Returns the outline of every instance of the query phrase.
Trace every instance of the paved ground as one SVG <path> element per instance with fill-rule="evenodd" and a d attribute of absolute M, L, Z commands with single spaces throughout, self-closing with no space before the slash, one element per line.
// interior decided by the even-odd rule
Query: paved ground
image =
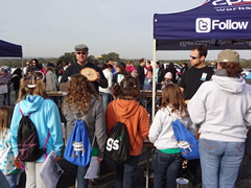
<path fill-rule="evenodd" d="M 243 161 L 242 165 L 241 165 L 238 179 L 236 185 L 237 188 L 250 188 L 251 186 L 251 157 L 247 155 L 245 155 Z M 99 178 L 93 182 L 91 187 L 98 188 L 110 188 L 114 187 L 114 183 L 113 179 L 114 177 L 114 173 L 113 168 L 106 164 L 103 164 L 101 168 L 102 174 L 101 172 L 100 178 Z M 65 172 L 60 179 L 58 186 L 58 188 L 67 188 L 73 186 L 75 181 L 74 178 L 76 171 L 76 169 L 70 164 L 66 161 L 64 160 L 60 160 L 59 163 Z M 135 188 L 141 188 L 145 187 L 145 176 L 144 176 L 146 168 L 146 161 L 147 157 L 146 148 L 145 148 L 142 155 L 138 168 L 135 184 Z M 25 174 L 23 173 L 21 177 L 20 186 L 19 184 L 18 188 L 24 188 L 25 182 Z M 11 105 L 15 105 L 15 96 L 14 92 L 11 92 Z M 0 95 L 0 105 L 2 105 L 3 97 L 4 96 Z M 152 186 L 152 179 L 150 179 L 150 184 L 149 188 L 153 187 Z M 200 186 L 195 186 L 198 187 L 202 187 Z M 192 187 L 194 186 L 189 186 Z"/>

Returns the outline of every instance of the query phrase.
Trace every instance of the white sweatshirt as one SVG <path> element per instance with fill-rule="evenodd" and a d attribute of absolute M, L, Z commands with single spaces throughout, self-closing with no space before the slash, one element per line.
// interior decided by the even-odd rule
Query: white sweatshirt
<path fill-rule="evenodd" d="M 225 70 L 221 70 L 216 72 L 212 77 L 212 81 L 209 81 L 202 84 L 196 93 L 188 103 L 188 109 L 192 122 L 196 124 L 201 124 L 200 133 L 201 133 L 200 138 L 211 140 L 229 142 L 244 142 L 246 138 L 246 126 L 251 126 L 251 87 L 241 78 L 234 78 L 223 76 L 222 72 Z"/>
<path fill-rule="evenodd" d="M 179 119 L 186 127 L 192 128 L 192 123 L 189 117 L 187 117 L 181 118 L 179 112 L 175 112 L 171 113 L 171 109 L 168 105 L 167 107 L 161 109 L 157 112 L 155 117 L 150 128 L 148 137 L 150 141 L 151 142 L 152 142 L 157 149 L 163 149 L 178 148 L 177 142 L 175 138 L 171 123 L 171 122 L 177 120 L 175 119 Z M 194 135 L 196 131 L 194 127 L 193 132 Z"/>

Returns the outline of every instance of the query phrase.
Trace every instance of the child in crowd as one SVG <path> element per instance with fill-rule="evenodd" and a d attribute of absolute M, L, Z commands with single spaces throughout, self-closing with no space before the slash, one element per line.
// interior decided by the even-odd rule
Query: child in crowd
<path fill-rule="evenodd" d="M 10 126 L 13 110 L 13 108 L 9 106 L 3 106 L 1 107 L 0 108 L 0 161 L 0 166 L 1 170 L 5 176 L 11 188 L 15 188 L 16 186 L 18 173 L 19 169 L 15 166 L 14 161 L 14 154 L 12 150 L 11 141 Z"/>
<path fill-rule="evenodd" d="M 129 188 L 134 187 L 133 180 L 135 176 L 139 158 L 142 152 L 143 142 L 146 137 L 147 137 L 149 129 L 149 118 L 146 109 L 138 103 L 139 98 L 140 90 L 138 83 L 136 79 L 129 75 L 128 75 L 118 84 L 114 88 L 113 93 L 117 100 L 113 100 L 108 106 L 106 110 L 107 133 L 109 134 L 111 130 L 117 121 L 124 122 L 127 128 L 130 144 L 130 150 L 129 157 L 124 163 L 120 164 L 116 164 L 115 183 L 115 188 Z"/>
<path fill-rule="evenodd" d="M 147 72 L 146 76 L 145 77 L 143 89 L 144 90 L 152 91 L 153 75 L 153 71 L 152 69 L 148 69 Z M 146 107 L 147 111 L 151 118 L 152 112 L 152 98 L 147 98 L 147 103 Z"/>
<path fill-rule="evenodd" d="M 102 103 L 99 99 L 94 86 L 88 81 L 86 77 L 80 74 L 72 75 L 67 88 L 68 95 L 64 98 L 62 110 L 65 117 L 67 121 L 66 136 L 67 142 L 75 124 L 76 119 L 84 119 L 88 133 L 89 140 L 92 143 L 95 136 L 95 141 L 94 145 L 92 149 L 92 153 L 97 152 L 99 162 L 103 161 L 105 144 L 107 136 L 106 135 L 106 129 L 105 118 Z M 86 167 L 78 166 L 77 169 L 77 188 L 88 188 L 88 179 L 84 179 L 86 173 L 88 168 L 88 164 Z"/>
<path fill-rule="evenodd" d="M 18 148 L 17 139 L 19 124 L 23 114 L 25 116 L 29 115 L 29 119 L 33 122 L 38 136 L 39 146 L 42 149 L 45 145 L 47 139 L 48 137 L 48 141 L 46 145 L 46 151 L 48 155 L 53 150 L 56 152 L 58 157 L 54 160 L 57 161 L 61 155 L 61 151 L 63 147 L 62 127 L 58 108 L 56 104 L 51 100 L 47 96 L 45 92 L 45 85 L 43 81 L 44 76 L 42 72 L 34 72 L 29 75 L 27 79 L 23 78 L 21 81 L 19 96 L 17 100 L 17 103 L 14 109 L 13 117 L 11 123 L 11 140 L 15 158 L 18 154 Z M 40 171 L 42 166 L 45 159 L 45 153 L 40 158 L 33 162 L 25 162 L 26 182 L 26 187 L 38 187 L 45 188 L 46 184 L 42 180 L 40 177 Z"/>
<path fill-rule="evenodd" d="M 152 69 L 148 69 L 147 72 L 144 82 L 143 90 L 152 90 L 153 75 L 153 70 Z"/>
<path fill-rule="evenodd" d="M 172 73 L 171 72 L 167 72 L 165 75 L 164 79 L 165 78 L 164 82 L 163 80 L 161 84 L 162 86 L 162 91 L 165 87 L 165 86 L 173 82 L 171 81 L 172 79 Z"/>
<path fill-rule="evenodd" d="M 171 83 L 164 88 L 162 92 L 162 100 L 161 105 L 153 121 L 148 135 L 150 142 L 152 142 L 156 148 L 155 154 L 154 167 L 154 188 L 159 188 L 163 187 L 163 181 L 165 176 L 166 180 L 166 187 L 171 188 L 176 188 L 176 179 L 178 176 L 180 169 L 181 169 L 182 159 L 181 153 L 176 141 L 172 127 L 171 122 L 178 119 L 187 127 L 191 127 L 192 124 L 189 117 L 185 102 L 183 98 L 183 95 L 179 87 L 175 84 Z"/>

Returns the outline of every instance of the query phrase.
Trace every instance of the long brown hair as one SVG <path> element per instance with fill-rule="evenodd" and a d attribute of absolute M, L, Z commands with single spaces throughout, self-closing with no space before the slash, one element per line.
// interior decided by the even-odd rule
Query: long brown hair
<path fill-rule="evenodd" d="M 225 69 L 228 77 L 240 77 L 241 73 L 243 70 L 240 64 L 240 63 L 224 62 L 225 63 L 221 62 L 219 63 L 222 68 Z"/>
<path fill-rule="evenodd" d="M 178 85 L 174 84 L 171 83 L 171 84 L 166 85 L 164 89 L 162 91 L 162 101 L 160 107 L 160 109 L 169 106 L 171 109 L 172 107 L 172 112 L 176 111 L 180 111 L 180 114 L 181 118 L 183 113 L 185 113 L 187 115 L 188 115 L 187 106 L 184 100 L 183 95 Z"/>
<path fill-rule="evenodd" d="M 20 101 L 25 99 L 28 94 L 33 95 L 39 95 L 44 98 L 49 98 L 46 93 L 45 90 L 45 85 L 43 80 L 44 76 L 42 72 L 34 71 L 36 72 L 29 73 L 31 74 L 27 77 L 22 79 L 20 85 L 19 95 L 17 100 L 17 104 Z M 33 86 L 34 87 L 29 87 L 29 86 Z"/>
<path fill-rule="evenodd" d="M 0 107 L 0 132 L 1 132 L 6 129 L 10 128 L 11 120 L 13 112 L 13 107 L 9 106 L 4 106 Z"/>
<path fill-rule="evenodd" d="M 83 115 L 89 110 L 90 106 L 90 96 L 93 95 L 96 99 L 100 99 L 99 98 L 95 90 L 93 85 L 84 75 L 80 74 L 77 74 L 72 76 L 67 86 L 67 95 L 64 99 L 63 103 L 66 105 L 68 110 L 72 107 L 82 114 Z"/>

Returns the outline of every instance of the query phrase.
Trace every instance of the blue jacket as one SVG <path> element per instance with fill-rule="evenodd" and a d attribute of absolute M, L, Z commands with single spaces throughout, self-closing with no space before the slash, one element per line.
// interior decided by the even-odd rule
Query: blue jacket
<path fill-rule="evenodd" d="M 33 123 L 36 129 L 38 136 L 40 148 L 44 147 L 49 131 L 50 135 L 46 148 L 47 154 L 49 154 L 52 150 L 56 151 L 57 155 L 61 157 L 61 152 L 63 145 L 62 129 L 59 111 L 57 106 L 53 101 L 49 99 L 45 99 L 40 96 L 36 95 L 28 95 L 25 100 L 20 101 L 20 107 L 24 116 L 30 113 L 29 117 Z M 22 116 L 19 110 L 19 103 L 15 106 L 11 123 L 11 142 L 13 149 L 15 158 L 18 155 L 17 138 L 19 122 L 20 122 Z M 36 162 L 43 162 L 45 155 L 41 156 Z"/>

